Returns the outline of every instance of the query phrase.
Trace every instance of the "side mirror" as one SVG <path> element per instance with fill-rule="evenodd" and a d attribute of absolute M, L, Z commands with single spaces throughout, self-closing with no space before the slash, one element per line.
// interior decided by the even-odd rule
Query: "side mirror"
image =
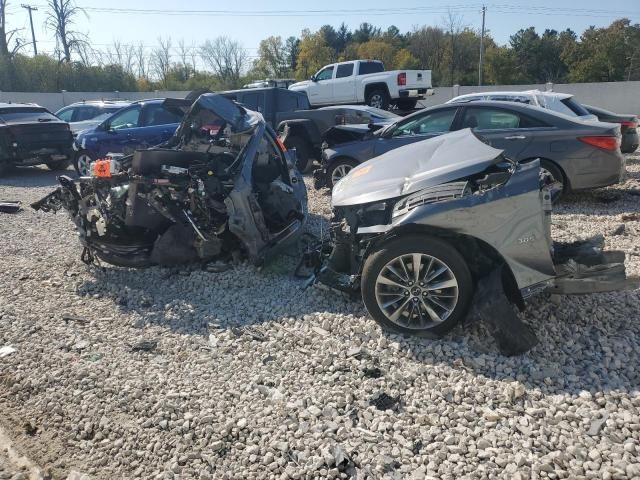
<path fill-rule="evenodd" d="M 310 79 L 312 82 L 317 82 L 317 80 L 315 76 L 311 76 Z"/>

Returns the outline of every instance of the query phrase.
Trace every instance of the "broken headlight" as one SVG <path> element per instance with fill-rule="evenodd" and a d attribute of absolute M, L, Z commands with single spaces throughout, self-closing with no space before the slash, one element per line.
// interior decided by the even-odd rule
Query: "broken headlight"
<path fill-rule="evenodd" d="M 460 182 L 453 182 L 426 188 L 403 198 L 394 205 L 392 216 L 393 218 L 404 215 L 410 211 L 418 207 L 429 204 L 461 198 L 472 193 L 470 185 L 468 181 L 462 181 Z"/>

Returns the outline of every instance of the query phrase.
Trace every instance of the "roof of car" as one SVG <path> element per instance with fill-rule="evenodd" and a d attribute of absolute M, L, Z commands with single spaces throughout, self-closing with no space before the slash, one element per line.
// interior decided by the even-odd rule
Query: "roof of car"
<path fill-rule="evenodd" d="M 537 113 L 544 116 L 560 116 L 566 119 L 574 121 L 580 117 L 573 117 L 548 109 L 533 105 L 508 101 L 503 101 L 482 100 L 478 101 L 475 101 L 468 106 L 478 107 L 476 106 L 493 107 L 499 106 L 503 108 L 514 110 L 524 113 L 534 114 Z M 422 112 L 440 109 L 441 108 L 450 108 L 459 107 L 462 105 L 455 103 L 447 103 L 426 108 L 413 113 L 402 118 L 406 119 L 418 115 Z"/>
<path fill-rule="evenodd" d="M 460 95 L 451 99 L 446 103 L 454 103 L 454 101 L 462 101 L 481 96 L 493 95 L 512 96 L 528 96 L 539 95 L 555 97 L 562 99 L 568 98 L 574 96 L 570 94 L 558 92 L 543 91 L 535 89 L 530 90 L 520 91 L 494 91 L 476 92 L 468 94 Z"/>
<path fill-rule="evenodd" d="M 75 102 L 66 106 L 68 107 L 72 106 L 85 105 L 94 105 L 115 106 L 122 106 L 122 107 L 130 105 L 132 102 L 128 100 L 82 100 L 84 101 Z"/>
<path fill-rule="evenodd" d="M 247 88 L 217 92 L 222 95 L 233 94 L 241 93 L 239 94 L 248 94 L 260 92 L 273 91 L 281 91 L 288 92 L 292 94 L 300 96 L 301 95 L 306 95 L 305 93 L 286 89 L 278 87 L 264 87 L 260 88 Z"/>
<path fill-rule="evenodd" d="M 0 108 L 4 109 L 17 108 L 22 108 L 26 107 L 35 108 L 46 108 L 34 103 L 4 103 L 0 102 Z"/>

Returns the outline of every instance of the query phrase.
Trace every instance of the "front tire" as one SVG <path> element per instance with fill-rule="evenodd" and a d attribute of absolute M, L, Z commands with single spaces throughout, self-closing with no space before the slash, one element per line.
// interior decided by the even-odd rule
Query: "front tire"
<path fill-rule="evenodd" d="M 74 159 L 74 167 L 79 176 L 86 176 L 90 175 L 90 167 L 91 163 L 95 161 L 95 157 L 85 150 L 80 150 L 77 154 Z"/>
<path fill-rule="evenodd" d="M 336 183 L 349 173 L 355 167 L 360 164 L 354 160 L 345 158 L 339 158 L 334 161 L 329 168 L 327 172 L 327 176 L 329 180 L 330 186 L 332 189 Z"/>
<path fill-rule="evenodd" d="M 369 92 L 366 98 L 366 104 L 371 107 L 378 108 L 384 110 L 388 110 L 389 106 L 389 97 L 386 91 L 380 89 L 376 89 Z"/>
<path fill-rule="evenodd" d="M 362 277 L 361 287 L 364 303 L 369 313 L 383 328 L 404 334 L 427 336 L 441 335 L 449 331 L 467 314 L 474 292 L 473 281 L 468 267 L 464 259 L 457 250 L 440 239 L 419 235 L 406 235 L 384 243 L 365 260 Z"/>

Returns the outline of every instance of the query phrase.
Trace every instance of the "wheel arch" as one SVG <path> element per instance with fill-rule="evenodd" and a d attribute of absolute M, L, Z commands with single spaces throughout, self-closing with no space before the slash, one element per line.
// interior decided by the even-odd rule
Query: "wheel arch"
<path fill-rule="evenodd" d="M 557 168 L 562 175 L 564 180 L 564 192 L 571 190 L 571 183 L 569 178 L 565 170 L 559 163 L 552 159 L 545 157 L 529 157 L 519 161 L 518 163 L 528 163 L 538 159 L 541 163 L 544 161 L 550 163 Z"/>
<path fill-rule="evenodd" d="M 366 102 L 369 95 L 373 90 L 379 89 L 383 90 L 386 94 L 388 99 L 390 100 L 390 94 L 389 89 L 387 84 L 383 82 L 375 82 L 373 83 L 368 84 L 365 86 L 364 97 L 364 101 Z"/>
<path fill-rule="evenodd" d="M 365 257 L 369 255 L 372 251 L 382 247 L 383 245 L 404 235 L 422 235 L 438 239 L 452 245 L 465 260 L 475 282 L 477 282 L 496 268 L 501 268 L 502 282 L 505 293 L 511 302 L 517 305 L 520 309 L 524 309 L 524 301 L 512 270 L 503 256 L 492 246 L 486 242 L 476 237 L 435 227 L 417 224 L 409 224 L 394 228 L 391 233 L 378 238 L 368 246 Z"/>

